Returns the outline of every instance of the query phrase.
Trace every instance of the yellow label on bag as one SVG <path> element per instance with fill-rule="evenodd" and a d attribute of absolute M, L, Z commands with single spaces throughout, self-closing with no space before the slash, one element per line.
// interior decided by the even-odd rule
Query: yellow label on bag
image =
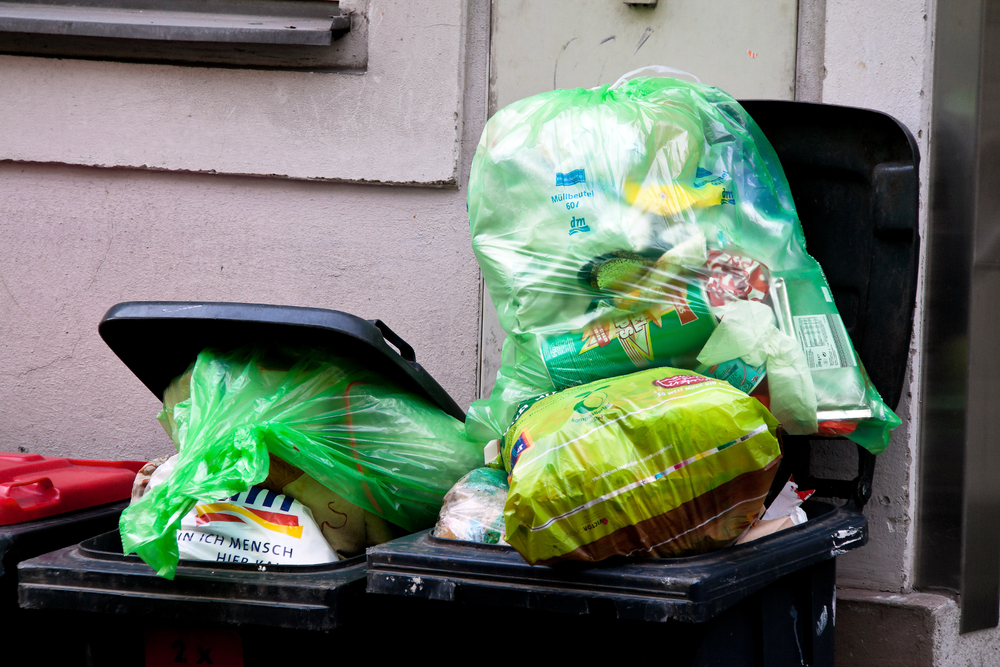
<path fill-rule="evenodd" d="M 699 188 L 685 186 L 678 184 L 654 184 L 642 186 L 634 181 L 626 181 L 624 194 L 626 201 L 633 206 L 665 216 L 673 215 L 692 208 L 701 208 L 722 204 L 724 189 L 722 185 L 707 184 Z"/>

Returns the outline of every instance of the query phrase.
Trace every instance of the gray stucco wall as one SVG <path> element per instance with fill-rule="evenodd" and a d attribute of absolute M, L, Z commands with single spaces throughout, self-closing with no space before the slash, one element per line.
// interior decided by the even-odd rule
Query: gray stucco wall
<path fill-rule="evenodd" d="M 910 129 L 921 152 L 920 230 L 923 237 L 926 224 L 928 163 L 926 158 L 930 137 L 930 108 L 933 56 L 934 0 L 887 0 L 873 3 L 862 0 L 801 0 L 797 88 L 798 99 L 874 109 L 893 115 Z M 916 469 L 919 431 L 920 355 L 923 291 L 921 279 L 918 289 L 913 338 L 905 390 L 897 411 L 904 423 L 894 433 L 888 450 L 878 457 L 872 498 L 865 511 L 869 519 L 870 542 L 866 547 L 837 558 L 839 585 L 905 593 L 912 589 Z M 833 476 L 850 479 L 857 473 L 853 453 L 830 447 L 817 454 L 815 463 Z"/>
<path fill-rule="evenodd" d="M 464 184 L 485 117 L 489 1 L 469 0 L 465 12 L 464 49 L 448 56 L 465 70 L 438 72 L 463 86 L 460 118 L 447 111 L 461 139 L 457 164 L 444 165 L 443 172 L 458 171 L 459 187 L 434 188 L 351 184 L 0 160 L 0 423 L 4 427 L 0 451 L 26 451 L 71 457 L 147 459 L 171 451 L 171 444 L 155 419 L 160 404 L 99 339 L 96 326 L 110 305 L 128 300 L 200 300 L 257 302 L 331 308 L 370 318 L 380 317 L 416 349 L 417 358 L 464 407 L 475 397 L 480 300 L 478 270 L 469 243 Z M 92 64 L 60 60 L 61 73 L 85 75 Z M 419 164 L 426 157 L 403 150 L 393 155 L 394 165 Z M 61 105 L 58 92 L 37 81 L 39 91 Z M 379 116 L 379 108 L 330 110 Z M 0 141 L 0 158 L 10 157 Z M 409 82 L 419 93 L 421 80 Z"/>

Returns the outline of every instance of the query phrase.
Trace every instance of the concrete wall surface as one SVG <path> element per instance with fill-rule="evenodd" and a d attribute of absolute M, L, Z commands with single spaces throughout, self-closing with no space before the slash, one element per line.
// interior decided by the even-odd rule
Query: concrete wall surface
<path fill-rule="evenodd" d="M 705 83 L 720 87 L 738 99 L 791 99 L 795 90 L 796 6 L 795 0 L 758 0 L 752 4 L 736 0 L 714 0 L 710 6 L 699 0 L 672 0 L 645 7 L 603 0 L 507 0 L 494 3 L 490 66 L 494 77 L 491 93 L 491 108 L 499 109 L 519 99 L 557 88 L 593 87 L 616 82 L 622 74 L 650 65 L 665 65 L 691 73 Z"/>
<path fill-rule="evenodd" d="M 464 70 L 433 72 L 459 91 L 461 103 L 448 109 L 450 131 L 439 137 L 435 128 L 395 127 L 418 140 L 434 139 L 436 166 L 458 175 L 456 187 L 401 187 L 66 165 L 75 161 L 71 150 L 60 160 L 57 141 L 47 163 L 13 161 L 9 143 L 0 142 L 0 378 L 1 451 L 29 451 L 64 457 L 148 459 L 171 451 L 171 444 L 155 419 L 160 404 L 99 339 L 96 327 L 105 311 L 115 303 L 132 300 L 241 301 L 331 308 L 383 320 L 415 348 L 418 359 L 459 403 L 468 406 L 476 390 L 479 276 L 468 238 L 464 182 L 485 118 L 489 0 L 429 0 L 422 5 L 437 5 L 463 18 L 454 55 Z M 53 76 L 33 76 L 36 93 L 61 105 L 73 80 L 91 76 L 95 63 L 8 57 L 0 59 L 0 81 L 30 69 L 53 70 Z M 365 115 L 361 123 L 399 123 L 380 114 L 384 105 L 405 116 L 407 90 L 396 89 L 387 98 L 332 102 L 331 112 Z M 171 76 L 175 67 L 115 64 L 123 77 Z M 417 167 L 426 160 L 413 145 L 384 147 L 404 168 Z M 417 60 L 424 55 L 416 45 L 381 33 L 398 58 Z M 371 2 L 392 26 L 408 3 Z M 332 158 L 356 159 L 349 146 L 331 142 L 325 146 Z M 405 84 L 414 95 L 429 83 L 425 74 L 414 74 Z M 19 105 L 13 91 L 0 87 L 0 105 L 11 110 Z M 11 127 L 11 116 L 4 116 L 2 136 L 30 130 Z M 115 132 L 114 122 L 129 123 L 129 114 L 109 121 L 100 132 Z M 217 76 L 237 80 L 246 73 L 217 69 Z M 373 30 L 370 54 L 379 50 L 377 32 Z M 254 76 L 280 78 L 286 73 L 254 72 Z M 363 82 L 370 72 L 352 77 Z"/>
<path fill-rule="evenodd" d="M 163 169 L 391 183 L 450 184 L 457 183 L 464 70 L 465 0 L 372 0 L 352 3 L 367 14 L 368 59 L 365 71 L 350 73 L 267 71 L 0 56 L 0 159 L 105 166 L 147 167 Z M 358 39 L 352 32 L 344 40 Z"/>
<path fill-rule="evenodd" d="M 960 635 L 960 609 L 954 595 L 913 591 L 915 537 L 920 425 L 922 331 L 926 245 L 921 248 L 920 280 L 907 380 L 908 386 L 897 411 L 904 423 L 894 434 L 889 449 L 878 458 L 872 498 L 865 511 L 869 519 L 870 543 L 864 548 L 839 557 L 836 626 L 836 662 L 837 666 L 936 667 L 1000 665 L 1000 629 L 994 628 Z M 797 88 L 803 99 L 872 108 L 891 114 L 910 128 L 921 150 L 920 233 L 926 244 L 929 179 L 929 146 L 932 139 L 931 114 L 936 0 L 888 0 L 876 3 L 853 0 L 800 0 L 799 62 Z M 849 478 L 855 473 L 842 452 L 827 450 L 818 456 L 818 464 Z"/>
<path fill-rule="evenodd" d="M 959 635 L 959 606 L 952 596 L 929 593 L 894 594 L 854 589 L 839 589 L 837 596 L 836 635 L 836 666 L 841 667 L 981 667 L 1000 665 L 1000 630 L 994 629 Z"/>
<path fill-rule="evenodd" d="M 878 3 L 861 0 L 801 0 L 797 89 L 805 100 L 875 109 L 890 114 L 907 126 L 917 141 L 922 157 L 920 172 L 920 227 L 922 239 L 926 228 L 928 160 L 933 52 L 934 0 L 886 0 Z M 921 277 L 918 291 L 907 386 L 897 412 L 903 420 L 886 452 L 878 457 L 872 498 L 864 511 L 869 519 L 870 541 L 865 548 L 838 557 L 838 584 L 885 591 L 906 592 L 912 589 L 916 470 L 919 427 L 918 409 L 923 288 Z M 857 474 L 853 453 L 827 450 L 816 457 L 818 467 L 847 480 Z M 921 276 L 923 272 L 923 247 L 921 251 Z"/>

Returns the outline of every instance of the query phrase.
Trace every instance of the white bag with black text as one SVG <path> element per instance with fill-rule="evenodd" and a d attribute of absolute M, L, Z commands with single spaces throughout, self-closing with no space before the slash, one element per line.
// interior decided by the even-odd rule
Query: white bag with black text
<path fill-rule="evenodd" d="M 313 565 L 337 561 L 338 557 L 327 542 L 308 508 L 293 498 L 253 486 L 250 490 L 220 501 L 200 501 L 182 520 L 177 534 L 180 559 L 185 560 L 273 565 Z M 149 482 L 149 488 L 166 479 L 173 467 L 173 457 L 154 471 Z"/>

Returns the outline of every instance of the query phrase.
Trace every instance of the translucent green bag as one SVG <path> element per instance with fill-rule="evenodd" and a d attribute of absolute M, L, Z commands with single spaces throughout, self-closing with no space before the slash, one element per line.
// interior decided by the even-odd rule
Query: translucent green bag
<path fill-rule="evenodd" d="M 790 434 L 846 435 L 876 453 L 882 451 L 899 420 L 877 395 L 852 347 L 819 264 L 808 255 L 790 191 L 777 157 L 755 123 L 732 97 L 713 87 L 666 78 L 638 78 L 616 88 L 556 90 L 519 101 L 501 110 L 487 123 L 473 163 L 468 200 L 472 244 L 506 337 L 493 396 L 472 404 L 467 420 L 470 434 L 483 439 L 499 438 L 508 428 L 517 405 L 535 395 L 651 367 L 667 366 L 690 369 L 727 381 L 765 403 Z"/>
<path fill-rule="evenodd" d="M 135 552 L 161 575 L 172 579 L 179 559 L 175 531 L 197 499 L 221 500 L 246 490 L 267 478 L 270 452 L 302 470 L 350 502 L 412 532 L 434 525 L 445 494 L 461 476 L 482 463 L 482 444 L 466 438 L 464 425 L 426 400 L 386 382 L 379 375 L 348 360 L 319 353 L 270 352 L 245 350 L 227 354 L 204 350 L 186 376 L 177 379 L 165 393 L 165 409 L 159 418 L 178 447 L 179 457 L 171 477 L 124 511 L 120 523 L 124 552 Z"/>

